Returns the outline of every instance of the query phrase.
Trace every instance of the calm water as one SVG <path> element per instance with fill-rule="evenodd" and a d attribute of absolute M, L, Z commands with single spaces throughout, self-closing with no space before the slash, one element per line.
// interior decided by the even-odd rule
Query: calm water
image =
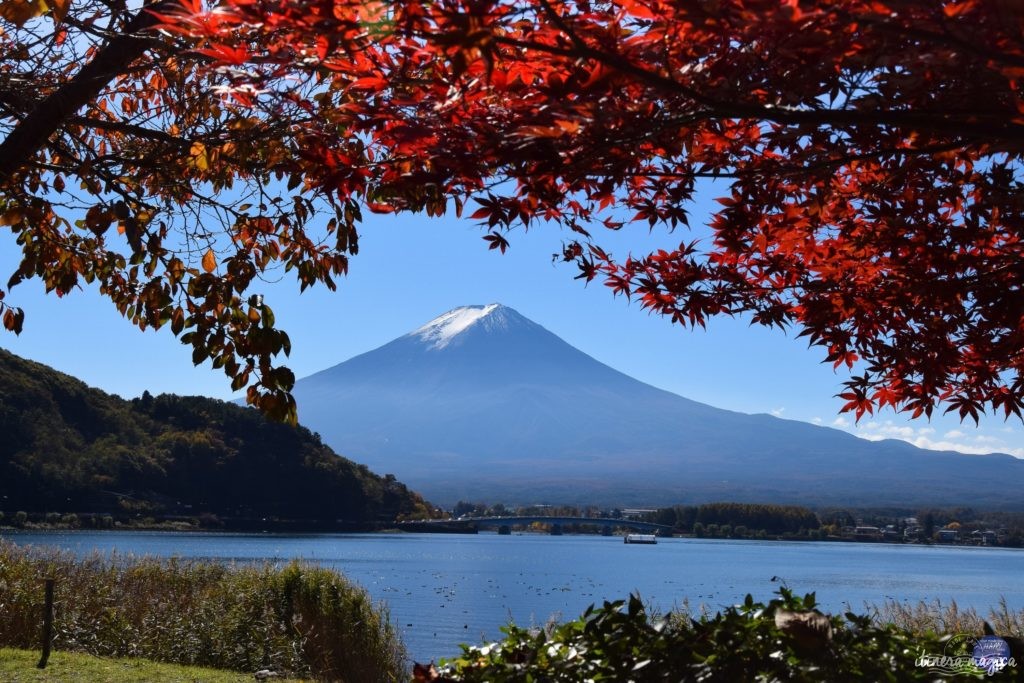
<path fill-rule="evenodd" d="M 30 533 L 4 532 L 3 537 L 16 543 L 56 546 L 82 554 L 113 551 L 136 555 L 192 557 L 230 562 L 307 560 L 338 569 L 387 604 L 413 659 L 425 661 L 458 653 L 458 643 L 498 638 L 499 627 L 510 619 L 521 625 L 545 623 L 550 617 L 574 618 L 592 603 L 623 598 L 637 590 L 647 603 L 666 610 L 685 601 L 715 608 L 739 602 L 747 592 L 765 602 L 777 587 L 770 579 L 779 575 L 797 592 L 817 591 L 819 602 L 832 611 L 892 599 L 912 601 L 956 600 L 959 605 L 986 611 L 1004 597 L 1011 608 L 1024 610 L 1024 551 L 989 548 L 963 548 L 841 543 L 804 543 L 677 539 L 662 539 L 656 546 L 626 545 L 617 538 L 593 536 L 394 534 L 300 535 L 82 531 Z"/>

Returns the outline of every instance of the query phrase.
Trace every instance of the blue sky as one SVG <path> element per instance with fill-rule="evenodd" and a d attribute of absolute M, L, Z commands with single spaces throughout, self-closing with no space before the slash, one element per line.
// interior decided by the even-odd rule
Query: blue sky
<path fill-rule="evenodd" d="M 362 230 L 360 254 L 352 260 L 351 273 L 333 294 L 321 287 L 299 294 L 297 285 L 286 275 L 259 288 L 294 342 L 289 365 L 300 378 L 382 345 L 456 306 L 497 302 L 511 306 L 593 357 L 642 381 L 717 407 L 749 413 L 764 413 L 845 429 L 866 438 L 902 438 L 923 447 L 956 449 L 974 453 L 1000 451 L 1024 457 L 1024 426 L 986 415 L 979 428 L 954 418 L 910 421 L 889 411 L 854 426 L 852 418 L 838 414 L 842 402 L 834 397 L 847 375 L 821 363 L 824 353 L 789 334 L 746 325 L 746 321 L 722 318 L 709 321 L 707 330 L 688 330 L 651 315 L 596 283 L 583 287 L 571 266 L 551 262 L 564 236 L 556 230 L 541 228 L 513 235 L 507 254 L 487 250 L 479 229 L 469 221 L 403 216 L 372 216 Z M 26 328 L 20 338 L 0 330 L 0 345 L 19 355 L 48 364 L 107 391 L 131 398 L 148 391 L 232 398 L 226 377 L 208 366 L 193 367 L 189 352 L 167 330 L 138 332 L 91 288 L 61 298 L 45 294 L 37 281 L 17 285 L 7 300 L 26 309 Z M 608 243 L 615 254 L 677 244 L 694 236 L 687 232 L 649 234 L 644 226 L 610 236 Z M 0 240 L 0 273 L 5 279 L 15 263 L 13 240 L 5 233 Z"/>

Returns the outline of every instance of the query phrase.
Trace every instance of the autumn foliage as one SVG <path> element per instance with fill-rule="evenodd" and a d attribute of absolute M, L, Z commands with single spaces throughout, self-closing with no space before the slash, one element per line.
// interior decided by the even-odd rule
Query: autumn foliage
<path fill-rule="evenodd" d="M 74 130 L 93 144 L 117 145 L 127 168 L 140 168 L 125 141 L 176 151 L 174 180 L 147 179 L 146 196 L 163 197 L 171 188 L 188 202 L 239 180 L 263 188 L 277 177 L 299 192 L 293 203 L 216 204 L 225 240 L 193 239 L 169 248 L 155 213 L 129 201 L 126 218 L 92 163 L 61 170 L 104 186 L 92 224 L 63 225 L 52 203 L 57 163 L 66 158 L 52 140 L 3 175 L 4 221 L 25 239 L 24 276 L 61 277 L 58 291 L 89 271 L 32 248 L 42 230 L 92 249 L 107 224 L 123 226 L 141 274 L 132 283 L 156 292 L 151 298 L 121 293 L 131 266 L 87 251 L 115 299 L 149 324 L 173 324 L 202 358 L 217 358 L 241 386 L 254 371 L 253 402 L 271 391 L 270 407 L 287 404 L 288 377 L 275 375 L 262 335 L 278 334 L 255 298 L 248 313 L 243 298 L 255 275 L 279 260 L 292 265 L 304 286 L 343 273 L 355 246 L 360 211 L 452 213 L 481 223 L 491 248 L 506 250 L 512 231 L 552 224 L 565 229 L 564 257 L 585 281 L 598 281 L 683 325 L 702 325 L 713 315 L 742 315 L 759 324 L 794 328 L 838 367 L 852 368 L 842 396 L 857 417 L 885 406 L 930 416 L 937 405 L 975 419 L 986 409 L 1019 417 L 1024 403 L 1024 214 L 1020 177 L 1024 131 L 1024 7 L 1011 0 L 615 0 L 449 0 L 402 2 L 339 0 L 229 0 L 208 8 L 194 2 L 154 5 L 144 66 L 107 86 Z M 685 229 L 698 193 L 714 193 L 720 208 L 707 220 L 713 237 L 700 243 L 683 233 L 678 249 L 638 255 L 611 254 L 601 246 L 604 230 Z M 190 95 L 173 117 L 168 92 L 144 81 L 156 74 L 178 80 Z M 123 111 L 124 104 L 162 113 L 139 121 Z M 329 222 L 312 217 L 313 200 L 331 210 Z M 125 118 L 152 131 L 113 130 Z M 48 217 L 16 220 L 34 206 Z M 25 121 L 9 116 L 4 123 L 14 131 Z"/>

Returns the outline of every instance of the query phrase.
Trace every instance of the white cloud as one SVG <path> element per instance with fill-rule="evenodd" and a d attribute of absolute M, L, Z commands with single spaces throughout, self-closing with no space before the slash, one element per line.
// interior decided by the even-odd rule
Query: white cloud
<path fill-rule="evenodd" d="M 869 440 L 878 440 L 892 438 L 905 440 L 909 441 L 919 436 L 919 432 L 915 428 L 908 426 L 897 425 L 891 421 L 886 421 L 882 423 L 874 422 L 868 422 L 857 428 L 866 433 L 858 433 L 858 435 Z"/>
<path fill-rule="evenodd" d="M 780 407 L 778 408 L 773 409 L 769 412 L 774 416 L 777 417 L 781 417 L 782 415 L 785 411 L 785 407 Z"/>
<path fill-rule="evenodd" d="M 820 425 L 824 423 L 821 417 L 813 417 L 811 420 L 812 423 L 816 425 Z"/>
<path fill-rule="evenodd" d="M 910 442 L 919 447 L 934 450 L 950 450 L 968 454 L 986 454 L 994 452 L 1007 453 L 1014 456 L 1024 458 L 1024 448 L 1009 448 L 1003 442 L 996 440 L 989 445 L 975 445 L 959 441 L 945 440 L 933 441 L 924 437 L 920 437 Z"/>
<path fill-rule="evenodd" d="M 831 425 L 835 427 L 842 428 L 847 428 L 851 426 L 851 421 L 845 417 L 839 416 L 832 421 Z"/>
<path fill-rule="evenodd" d="M 938 440 L 932 436 L 937 432 L 933 427 L 927 426 L 917 428 L 888 420 L 883 422 L 871 421 L 857 426 L 849 431 L 859 437 L 873 441 L 885 439 L 899 439 L 910 443 L 920 448 L 935 450 L 949 450 L 969 454 L 986 454 L 994 452 L 1001 452 L 1024 458 L 1024 448 L 1010 448 L 1005 441 L 995 436 L 981 432 L 969 433 L 959 429 L 948 430 Z M 832 424 L 839 427 L 846 427 L 850 423 L 842 418 L 838 418 Z M 840 424 L 841 420 L 848 424 Z"/>

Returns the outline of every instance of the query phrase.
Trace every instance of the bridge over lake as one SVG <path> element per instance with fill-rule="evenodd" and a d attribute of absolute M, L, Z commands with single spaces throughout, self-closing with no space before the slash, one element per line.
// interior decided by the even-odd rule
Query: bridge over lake
<path fill-rule="evenodd" d="M 611 528 L 624 527 L 632 530 L 669 536 L 672 530 L 671 526 L 629 519 L 579 517 L 541 516 L 495 516 L 491 517 L 469 517 L 454 519 L 401 522 L 395 526 L 400 529 L 411 531 L 469 530 L 484 528 L 497 528 L 538 523 L 548 524 L 559 528 L 570 525 L 587 525 Z"/>

